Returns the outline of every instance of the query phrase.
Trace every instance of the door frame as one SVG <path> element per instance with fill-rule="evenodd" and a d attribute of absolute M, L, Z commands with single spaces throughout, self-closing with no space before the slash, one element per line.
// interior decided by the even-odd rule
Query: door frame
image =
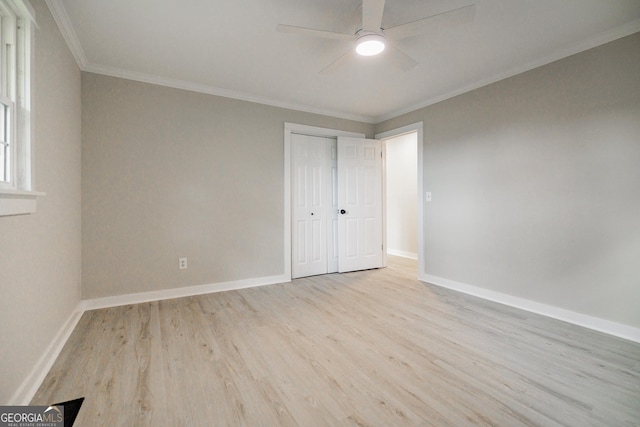
<path fill-rule="evenodd" d="M 284 275 L 287 281 L 291 281 L 292 271 L 291 256 L 292 258 L 292 244 L 291 240 L 292 236 L 291 201 L 291 134 L 297 134 L 333 138 L 340 136 L 344 136 L 360 138 L 365 138 L 365 134 L 312 126 L 286 122 L 284 124 Z"/>
<path fill-rule="evenodd" d="M 417 226 L 418 238 L 418 278 L 423 277 L 426 271 L 424 248 L 424 212 L 425 208 L 424 183 L 424 174 L 423 165 L 424 161 L 423 132 L 423 121 L 418 122 L 384 132 L 375 135 L 375 139 L 382 140 L 383 160 L 386 160 L 386 140 L 400 136 L 412 132 L 417 132 L 417 177 L 418 181 L 417 186 L 417 217 L 418 222 Z M 383 235 L 385 250 L 385 258 L 387 245 L 386 238 L 386 188 L 383 188 Z M 386 183 L 386 168 L 383 164 L 383 183 Z"/>

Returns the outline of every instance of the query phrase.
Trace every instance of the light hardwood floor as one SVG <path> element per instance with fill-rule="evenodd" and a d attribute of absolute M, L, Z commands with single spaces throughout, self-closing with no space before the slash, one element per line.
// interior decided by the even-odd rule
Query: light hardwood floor
<path fill-rule="evenodd" d="M 44 404 L 86 397 L 75 426 L 332 426 L 336 425 L 371 426 L 640 426 L 640 345 L 554 320 L 418 282 L 415 262 L 392 256 L 386 269 L 299 279 L 286 284 L 105 309 L 86 312 L 31 403 Z"/>

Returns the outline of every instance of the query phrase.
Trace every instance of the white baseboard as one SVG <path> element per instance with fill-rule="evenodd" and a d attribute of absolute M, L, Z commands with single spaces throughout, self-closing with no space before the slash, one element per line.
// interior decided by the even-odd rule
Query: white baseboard
<path fill-rule="evenodd" d="M 640 329 L 631 326 L 584 314 L 548 305 L 471 285 L 466 284 L 435 276 L 426 274 L 421 274 L 419 280 L 438 286 L 450 289 L 516 308 L 553 318 L 587 328 L 632 341 L 640 343 Z"/>
<path fill-rule="evenodd" d="M 81 301 L 51 342 L 32 370 L 11 398 L 8 405 L 28 405 L 40 386 L 85 311 L 89 310 L 177 298 L 289 282 L 287 275 L 281 275 L 204 285 L 92 299 Z M 560 320 L 636 342 L 640 342 L 640 329 L 626 325 L 528 300 L 470 285 L 457 282 L 431 275 L 420 275 L 419 280 L 439 286 L 468 294 L 531 312 Z"/>
<path fill-rule="evenodd" d="M 84 300 L 81 301 L 46 349 L 32 370 L 9 401 L 8 405 L 28 405 L 42 383 L 70 336 L 84 312 L 89 310 L 177 298 L 231 290 L 241 289 L 289 282 L 285 275 L 280 275 L 234 281 L 172 289 Z"/>
<path fill-rule="evenodd" d="M 248 279 L 210 284 L 168 289 L 164 290 L 113 296 L 83 300 L 82 305 L 83 310 L 89 310 L 163 300 L 234 290 L 289 282 L 285 275 L 279 275 L 277 276 L 272 276 Z"/>
<path fill-rule="evenodd" d="M 51 341 L 34 367 L 11 398 L 9 405 L 29 405 L 29 404 L 60 353 L 84 312 L 80 303 L 72 313 L 62 327 Z"/>
<path fill-rule="evenodd" d="M 388 248 L 390 249 L 387 249 L 387 254 L 389 255 L 402 257 L 417 260 L 418 258 L 418 254 L 416 253 L 409 252 L 400 250 L 392 249 Z"/>

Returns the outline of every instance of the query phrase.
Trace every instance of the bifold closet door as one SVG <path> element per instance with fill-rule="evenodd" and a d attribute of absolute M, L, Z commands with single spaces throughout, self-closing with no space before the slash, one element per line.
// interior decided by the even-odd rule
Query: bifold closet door
<path fill-rule="evenodd" d="M 382 141 L 356 138 L 339 137 L 337 142 L 338 154 L 338 230 L 339 272 L 345 272 L 383 267 L 382 178 Z"/>
<path fill-rule="evenodd" d="M 344 272 L 383 267 L 382 231 L 382 172 L 381 141 L 358 138 L 330 138 L 293 134 L 291 139 L 292 185 L 292 278 L 304 277 L 335 272 Z"/>
<path fill-rule="evenodd" d="M 332 156 L 335 160 L 336 139 L 293 134 L 291 147 L 292 179 L 292 278 L 311 276 L 330 272 L 329 265 L 330 253 L 334 246 L 332 220 L 333 213 L 332 202 L 333 194 L 332 173 L 335 168 L 332 167 Z"/>

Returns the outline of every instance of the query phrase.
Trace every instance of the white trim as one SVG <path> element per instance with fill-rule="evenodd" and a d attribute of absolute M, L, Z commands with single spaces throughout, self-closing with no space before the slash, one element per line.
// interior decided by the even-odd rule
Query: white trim
<path fill-rule="evenodd" d="M 45 196 L 46 194 L 47 193 L 35 191 L 21 190 L 10 190 L 0 189 L 0 196 L 7 196 L 26 197 Z"/>
<path fill-rule="evenodd" d="M 523 65 L 517 66 L 507 71 L 498 73 L 485 79 L 480 80 L 446 93 L 430 98 L 419 103 L 378 116 L 374 118 L 374 123 L 378 124 L 387 120 L 418 110 L 454 97 L 497 82 L 548 64 L 630 35 L 640 31 L 640 18 L 627 24 L 589 38 L 583 41 L 562 49 L 558 50 L 552 54 L 529 62 Z"/>
<path fill-rule="evenodd" d="M 134 304 L 234 290 L 291 282 L 284 275 L 249 279 L 158 291 L 82 300 L 52 340 L 28 375 L 8 402 L 9 405 L 28 405 L 44 380 L 85 311 Z M 636 342 L 640 342 L 640 329 L 594 317 L 550 306 L 473 286 L 460 283 L 430 275 L 421 274 L 419 280 L 436 285 L 535 313 L 554 318 Z"/>
<path fill-rule="evenodd" d="M 410 252 L 399 250 L 388 248 L 385 252 L 389 255 L 396 256 L 411 259 L 416 260 L 418 259 L 418 255 L 419 254 Z"/>
<path fill-rule="evenodd" d="M 290 281 L 283 275 L 273 276 L 255 278 L 201 285 L 138 293 L 113 296 L 83 300 L 81 303 L 83 310 L 90 310 L 134 304 L 165 300 L 220 292 L 234 290 L 257 287 L 281 283 L 286 283 Z"/>
<path fill-rule="evenodd" d="M 419 280 L 441 287 L 464 293 L 512 307 L 570 323 L 576 325 L 632 341 L 640 343 L 640 328 L 638 328 L 596 317 L 552 306 L 471 285 L 466 284 L 428 274 L 424 274 L 419 276 Z"/>
<path fill-rule="evenodd" d="M 284 123 L 285 135 L 288 131 L 290 136 L 291 133 L 304 134 L 302 135 L 336 138 L 339 136 L 362 138 L 366 138 L 366 135 L 362 133 L 351 132 L 326 128 L 286 122 Z"/>
<path fill-rule="evenodd" d="M 84 71 L 175 88 L 246 101 L 304 112 L 357 121 L 372 124 L 376 124 L 431 105 L 530 70 L 638 32 L 640 27 L 640 19 L 602 33 L 568 47 L 559 50 L 543 58 L 535 60 L 462 87 L 458 89 L 430 98 L 422 102 L 378 116 L 361 115 L 324 109 L 266 98 L 247 93 L 232 91 L 220 88 L 138 72 L 88 62 L 79 40 L 61 0 L 45 0 L 60 30 L 80 69 Z"/>
<path fill-rule="evenodd" d="M 0 216 L 7 216 L 29 214 L 35 213 L 37 205 L 37 197 L 46 195 L 46 193 L 38 192 L 14 190 L 0 190 Z"/>
<path fill-rule="evenodd" d="M 291 280 L 291 258 L 292 254 L 291 241 L 291 148 L 291 134 L 295 133 L 307 135 L 334 138 L 341 136 L 364 138 L 365 134 L 311 126 L 286 122 L 284 124 L 284 267 L 284 274 L 287 278 L 287 282 Z"/>
<path fill-rule="evenodd" d="M 35 193 L 29 193 L 33 189 L 32 170 L 32 134 L 33 122 L 31 118 L 31 95 L 34 75 L 33 64 L 34 47 L 32 34 L 35 23 L 35 12 L 27 0 L 2 0 L 2 8 L 10 22 L 8 22 L 11 37 L 6 41 L 13 46 L 12 53 L 7 58 L 3 66 L 8 78 L 0 102 L 7 108 L 10 118 L 9 123 L 10 135 L 8 139 L 10 150 L 10 175 L 7 182 L 0 183 L 0 216 L 33 213 L 36 207 Z"/>
<path fill-rule="evenodd" d="M 24 6 L 30 10 L 32 21 L 25 24 L 24 30 L 18 33 L 18 38 L 23 46 L 23 52 L 18 57 L 18 67 L 23 69 L 23 75 L 18 77 L 16 89 L 18 93 L 16 130 L 22 134 L 16 152 L 17 156 L 16 167 L 16 189 L 34 192 L 35 184 L 35 172 L 34 168 L 35 160 L 35 122 L 34 105 L 32 97 L 35 85 L 35 46 L 34 27 L 38 28 L 35 18 L 35 14 L 31 5 L 23 2 Z"/>
<path fill-rule="evenodd" d="M 424 253 L 424 214 L 425 210 L 423 194 L 424 194 L 424 143 L 423 139 L 424 131 L 424 123 L 421 121 L 381 133 L 375 135 L 375 139 L 385 140 L 412 132 L 417 132 L 417 162 L 418 166 L 417 177 L 418 181 L 417 186 L 418 191 L 417 200 L 417 215 L 418 251 L 417 255 L 418 265 L 418 277 L 426 272 Z"/>
<path fill-rule="evenodd" d="M 8 405 L 28 405 L 47 375 L 85 311 L 127 305 L 213 293 L 290 282 L 282 275 L 256 278 L 202 285 L 148 292 L 92 299 L 82 300 L 45 350 L 32 370 L 11 398 Z"/>
<path fill-rule="evenodd" d="M 373 139 L 380 141 L 382 156 L 382 196 L 381 194 L 382 202 L 382 230 L 383 234 L 382 239 L 382 255 L 383 261 L 382 265 L 385 269 L 388 266 L 387 261 L 387 255 L 389 255 L 387 233 L 388 233 L 387 224 L 387 175 L 387 146 L 386 141 L 377 138 Z"/>
<path fill-rule="evenodd" d="M 9 401 L 8 405 L 28 405 L 47 375 L 83 314 L 84 310 L 79 304 L 49 344 L 31 371 L 16 391 Z"/>
<path fill-rule="evenodd" d="M 162 86 L 229 98 L 298 111 L 305 112 L 373 124 L 375 119 L 371 116 L 341 112 L 267 98 L 248 93 L 230 90 L 183 80 L 173 79 L 151 74 L 88 62 L 84 51 L 64 6 L 61 0 L 45 0 L 54 19 L 75 60 L 81 71 L 115 77 Z"/>
<path fill-rule="evenodd" d="M 29 0 L 8 0 L 13 6 L 15 10 L 20 10 L 20 15 L 24 18 L 28 18 L 35 27 L 39 28 L 37 24 L 35 11 Z"/>
<path fill-rule="evenodd" d="M 77 63 L 80 69 L 84 71 L 88 64 L 85 54 L 78 37 L 72 25 L 65 8 L 61 0 L 45 0 L 45 1 L 65 41 Z"/>
<path fill-rule="evenodd" d="M 115 77 L 179 89 L 245 101 L 298 111 L 363 122 L 372 124 L 374 119 L 370 116 L 341 112 L 287 102 L 259 96 L 253 94 L 230 90 L 183 80 L 173 79 L 125 69 L 88 62 L 84 51 L 64 6 L 61 0 L 45 0 L 53 17 L 77 64 L 82 71 Z"/>
<path fill-rule="evenodd" d="M 207 85 L 182 80 L 167 78 L 151 74 L 149 74 L 96 64 L 88 64 L 81 70 L 88 72 L 115 77 L 152 84 L 206 94 L 250 102 L 281 108 L 350 120 L 373 124 L 374 117 L 318 108 L 316 107 L 287 102 L 238 91 L 234 91 Z"/>

